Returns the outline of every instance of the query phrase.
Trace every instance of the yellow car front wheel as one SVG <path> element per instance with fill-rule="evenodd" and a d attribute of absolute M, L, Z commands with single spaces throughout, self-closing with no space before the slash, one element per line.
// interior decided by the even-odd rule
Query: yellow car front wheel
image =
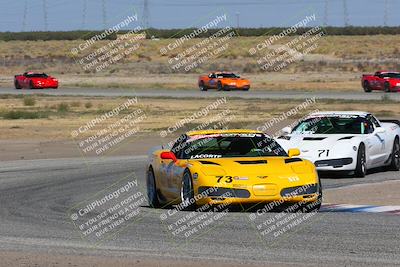
<path fill-rule="evenodd" d="M 186 170 L 183 175 L 180 193 L 182 206 L 182 210 L 190 211 L 195 210 L 196 206 L 196 202 L 195 202 L 193 185 L 191 176 L 190 171 Z"/>

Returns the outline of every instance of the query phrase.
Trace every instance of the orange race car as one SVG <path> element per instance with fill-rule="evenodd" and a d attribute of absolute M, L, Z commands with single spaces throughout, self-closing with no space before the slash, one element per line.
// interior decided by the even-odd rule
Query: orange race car
<path fill-rule="evenodd" d="M 209 89 L 217 89 L 218 91 L 227 90 L 234 90 L 232 89 L 248 91 L 250 88 L 250 81 L 239 76 L 231 72 L 213 72 L 208 75 L 204 75 L 199 77 L 198 84 L 201 91 L 206 91 Z"/>

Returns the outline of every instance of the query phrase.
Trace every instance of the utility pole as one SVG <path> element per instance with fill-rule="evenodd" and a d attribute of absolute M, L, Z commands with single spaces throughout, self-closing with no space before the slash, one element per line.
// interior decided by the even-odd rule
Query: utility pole
<path fill-rule="evenodd" d="M 236 12 L 237 27 L 238 30 L 240 27 L 240 12 Z"/>
<path fill-rule="evenodd" d="M 48 21 L 47 6 L 47 1 L 45 0 L 42 1 L 43 6 L 43 10 L 44 22 L 44 30 L 47 31 L 48 31 Z"/>
<path fill-rule="evenodd" d="M 82 18 L 82 29 L 85 29 L 86 28 L 86 24 L 87 8 L 87 0 L 83 0 Z"/>
<path fill-rule="evenodd" d="M 150 21 L 150 13 L 148 4 L 148 0 L 144 0 L 143 7 L 143 25 L 144 29 L 148 29 L 150 26 L 149 19 Z"/>
<path fill-rule="evenodd" d="M 324 15 L 324 19 L 323 23 L 325 27 L 326 26 L 328 25 L 328 13 L 329 3 L 328 1 L 330 0 L 325 0 L 325 4 Z"/>
<path fill-rule="evenodd" d="M 347 0 L 343 0 L 343 4 L 344 20 L 344 24 L 346 27 L 349 26 L 349 16 L 347 6 Z"/>
<path fill-rule="evenodd" d="M 384 7 L 384 26 L 388 26 L 388 0 L 385 0 Z"/>
<path fill-rule="evenodd" d="M 107 27 L 107 15 L 106 10 L 107 12 L 106 7 L 106 0 L 102 0 L 102 14 L 103 24 L 103 28 L 106 29 Z"/>
<path fill-rule="evenodd" d="M 27 11 L 28 11 L 27 0 L 25 0 L 24 5 L 23 17 L 22 22 L 22 30 L 23 32 L 26 31 L 26 27 Z"/>

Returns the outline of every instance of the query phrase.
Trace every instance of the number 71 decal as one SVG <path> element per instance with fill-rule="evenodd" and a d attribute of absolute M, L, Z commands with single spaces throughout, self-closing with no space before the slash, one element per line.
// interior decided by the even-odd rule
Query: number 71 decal
<path fill-rule="evenodd" d="M 318 156 L 319 157 L 323 156 L 323 154 L 327 154 L 324 156 L 328 157 L 329 155 L 330 150 L 318 150 L 319 153 Z"/>

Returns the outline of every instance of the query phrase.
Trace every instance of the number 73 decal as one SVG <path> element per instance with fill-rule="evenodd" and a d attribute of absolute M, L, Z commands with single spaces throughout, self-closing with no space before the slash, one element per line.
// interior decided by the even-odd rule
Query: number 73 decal
<path fill-rule="evenodd" d="M 330 150 L 318 150 L 318 157 L 320 157 L 324 155 L 324 153 L 327 158 L 329 155 Z"/>
<path fill-rule="evenodd" d="M 223 182 L 228 183 L 232 183 L 233 179 L 233 177 L 231 176 L 216 176 L 217 180 L 217 183 L 220 183 L 222 179 L 224 179 Z"/>

